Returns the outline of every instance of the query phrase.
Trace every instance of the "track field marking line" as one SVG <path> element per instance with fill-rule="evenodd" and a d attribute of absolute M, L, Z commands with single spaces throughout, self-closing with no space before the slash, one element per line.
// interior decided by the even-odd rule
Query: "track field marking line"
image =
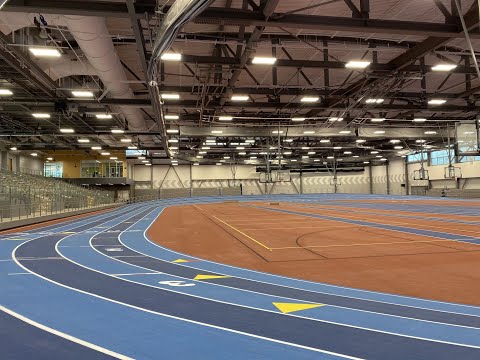
<path fill-rule="evenodd" d="M 389 219 L 387 224 L 381 222 L 377 224 L 385 225 L 404 226 L 411 226 L 413 225 L 412 229 L 425 230 L 429 230 L 424 228 L 440 229 L 444 230 L 443 229 L 451 231 L 457 231 L 478 234 L 478 230 L 476 231 L 472 230 L 456 229 L 440 227 L 433 225 L 429 225 L 423 224 L 421 225 L 414 223 L 407 222 L 391 221 Z M 345 216 L 342 214 L 337 215 L 329 213 L 329 216 L 336 217 L 344 218 L 350 220 L 362 221 L 369 222 L 374 221 L 378 221 L 378 219 L 368 219 L 356 217 L 355 216 L 351 217 Z M 462 236 L 462 234 L 445 232 L 447 234 L 454 235 L 458 235 Z M 322 214 L 310 213 L 306 213 L 313 215 L 320 215 Z M 296 210 L 288 210 L 291 211 L 298 211 Z M 463 236 L 469 236 L 468 234 Z M 294 208 L 296 206 L 291 206 Z M 272 207 L 268 209 L 273 209 Z M 386 219 L 382 221 L 387 221 Z"/>
<path fill-rule="evenodd" d="M 403 242 L 397 242 L 375 243 L 360 243 L 348 244 L 326 245 L 319 245 L 307 246 L 303 246 L 300 248 L 327 248 L 340 247 L 361 246 L 384 245 L 408 244 L 424 243 L 447 242 L 459 242 L 452 239 L 453 240 L 435 240 L 415 241 L 411 241 L 407 240 Z M 281 247 L 277 248 L 272 248 L 272 250 L 295 249 L 299 249 L 299 247 Z"/>
<path fill-rule="evenodd" d="M 248 235 L 234 227 L 224 221 L 213 215 L 212 217 L 229 227 L 234 230 L 251 240 L 264 248 L 270 251 L 272 251 L 272 249 Z"/>
<path fill-rule="evenodd" d="M 28 324 L 38 328 L 42 330 L 60 337 L 83 346 L 118 359 L 127 360 L 134 360 L 134 359 L 99 346 L 88 342 L 67 334 L 44 325 L 37 322 L 19 314 L 11 310 L 0 305 L 0 310 Z M 31 273 L 32 276 L 36 274 Z"/>

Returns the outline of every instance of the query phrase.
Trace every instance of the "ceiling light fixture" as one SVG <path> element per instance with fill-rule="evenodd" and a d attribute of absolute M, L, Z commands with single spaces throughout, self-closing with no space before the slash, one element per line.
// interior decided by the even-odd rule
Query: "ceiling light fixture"
<path fill-rule="evenodd" d="M 343 134 L 349 134 L 352 132 L 348 130 L 343 130 L 338 133 Z"/>
<path fill-rule="evenodd" d="M 132 139 L 126 138 L 122 138 L 120 141 L 124 143 L 131 143 L 132 141 Z"/>
<path fill-rule="evenodd" d="M 346 69 L 347 68 L 352 69 L 364 69 L 368 67 L 371 63 L 372 62 L 366 61 L 350 61 L 345 64 Z"/>
<path fill-rule="evenodd" d="M 182 59 L 182 55 L 178 53 L 174 53 L 169 52 L 165 53 L 161 56 L 161 60 L 166 61 L 181 61 Z"/>
<path fill-rule="evenodd" d="M 446 103 L 447 101 L 444 99 L 432 99 L 428 101 L 428 104 L 433 105 L 441 105 Z"/>
<path fill-rule="evenodd" d="M 60 128 L 60 132 L 63 133 L 73 133 L 75 132 L 74 129 L 70 128 Z"/>
<path fill-rule="evenodd" d="M 168 129 L 165 131 L 169 134 L 178 134 L 179 132 L 179 130 L 175 129 Z"/>
<path fill-rule="evenodd" d="M 49 48 L 43 47 L 45 48 L 39 47 L 40 48 L 34 47 L 35 48 L 30 47 L 29 50 L 34 56 L 39 57 L 60 57 L 61 55 L 60 51 L 57 49 L 53 48 Z"/>
<path fill-rule="evenodd" d="M 271 132 L 273 133 L 271 134 L 282 134 L 285 132 L 283 131 L 276 130 Z"/>
<path fill-rule="evenodd" d="M 220 130 L 212 130 L 211 133 L 214 134 L 221 134 L 224 132 Z"/>
<path fill-rule="evenodd" d="M 252 60 L 252 64 L 268 65 L 272 65 L 276 63 L 277 59 L 273 57 L 254 57 Z"/>
<path fill-rule="evenodd" d="M 311 96 L 304 96 L 301 100 L 301 102 L 308 103 L 313 103 L 319 101 L 319 97 Z"/>
<path fill-rule="evenodd" d="M 431 71 L 447 72 L 452 70 L 456 68 L 458 66 L 454 64 L 438 64 L 430 68 L 433 70 Z"/>
<path fill-rule="evenodd" d="M 329 139 L 322 139 L 321 138 L 320 143 L 329 143 L 332 141 Z"/>
<path fill-rule="evenodd" d="M 90 140 L 85 138 L 81 138 L 77 140 L 79 143 L 89 143 L 90 141 Z"/>
<path fill-rule="evenodd" d="M 414 121 L 412 122 L 422 123 L 427 121 L 427 119 L 425 118 L 416 118 L 412 120 Z"/>
<path fill-rule="evenodd" d="M 356 143 L 364 143 L 368 140 L 362 139 L 358 139 L 357 138 Z"/>
<path fill-rule="evenodd" d="M 128 146 L 127 148 L 130 150 L 135 150 L 139 148 L 136 146 Z"/>
<path fill-rule="evenodd" d="M 302 122 L 306 120 L 306 118 L 302 117 L 295 117 L 290 119 L 292 120 L 290 121 L 298 122 Z"/>
<path fill-rule="evenodd" d="M 371 122 L 383 122 L 387 119 L 383 118 L 373 118 L 372 117 Z"/>
<path fill-rule="evenodd" d="M 76 97 L 85 98 L 89 98 L 94 97 L 94 95 L 92 91 L 76 90 L 78 91 L 72 91 L 72 95 Z"/>
<path fill-rule="evenodd" d="M 232 95 L 231 98 L 232 101 L 247 101 L 249 100 L 249 96 L 247 95 Z"/>
<path fill-rule="evenodd" d="M 381 130 L 376 130 L 378 131 L 374 131 L 374 134 L 385 134 L 385 131 Z"/>
<path fill-rule="evenodd" d="M 17 151 L 17 147 L 11 147 L 10 150 L 13 151 Z"/>
<path fill-rule="evenodd" d="M 328 121 L 333 122 L 340 122 L 344 120 L 344 118 L 342 117 L 332 117 L 328 118 Z"/>
<path fill-rule="evenodd" d="M 228 116 L 224 115 L 226 116 L 219 116 L 218 120 L 221 121 L 232 121 L 233 119 L 233 117 L 232 116 Z"/>
<path fill-rule="evenodd" d="M 30 155 L 35 157 L 39 155 L 38 154 L 34 152 L 35 153 L 31 153 Z"/>
<path fill-rule="evenodd" d="M 179 142 L 178 139 L 169 139 L 168 142 L 171 143 L 178 143 Z"/>
<path fill-rule="evenodd" d="M 4 96 L 13 95 L 13 92 L 11 90 L 7 89 L 0 89 L 0 96 Z"/>
<path fill-rule="evenodd" d="M 308 134 L 306 135 L 311 134 L 315 134 L 315 131 L 304 131 L 303 134 Z"/>
<path fill-rule="evenodd" d="M 111 133 L 116 134 L 123 134 L 125 131 L 122 129 L 111 129 Z"/>
<path fill-rule="evenodd" d="M 110 114 L 96 114 L 96 118 L 99 119 L 112 119 L 113 116 Z"/>
<path fill-rule="evenodd" d="M 177 120 L 179 119 L 179 115 L 169 114 L 164 116 L 165 120 Z"/>
<path fill-rule="evenodd" d="M 166 94 L 161 94 L 161 98 L 165 100 L 178 100 L 180 99 L 180 95 L 178 94 L 168 93 L 164 93 Z"/>
<path fill-rule="evenodd" d="M 46 113 L 32 113 L 32 116 L 36 118 L 43 119 L 49 118 L 51 117 L 50 114 Z"/>
<path fill-rule="evenodd" d="M 384 102 L 386 100 L 382 99 L 370 98 L 372 99 L 367 99 L 366 102 L 368 104 L 380 104 Z"/>
<path fill-rule="evenodd" d="M 91 149 L 94 150 L 102 150 L 102 147 L 98 146 L 92 146 Z"/>
<path fill-rule="evenodd" d="M 435 131 L 425 131 L 424 134 L 431 135 L 437 134 L 437 132 Z"/>
<path fill-rule="evenodd" d="M 102 152 L 101 155 L 104 156 L 109 156 L 110 154 L 110 152 Z"/>

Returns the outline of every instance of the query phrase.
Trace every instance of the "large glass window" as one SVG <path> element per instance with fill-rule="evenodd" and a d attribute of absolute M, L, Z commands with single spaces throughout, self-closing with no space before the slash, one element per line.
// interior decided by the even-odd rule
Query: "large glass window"
<path fill-rule="evenodd" d="M 61 162 L 49 162 L 44 164 L 44 176 L 47 177 L 51 177 L 62 178 L 63 176 L 63 163 Z"/>
<path fill-rule="evenodd" d="M 84 161 L 81 161 L 81 178 L 112 177 L 123 177 L 123 161 L 113 160 L 106 160 L 102 161 L 98 160 L 88 160 Z"/>
<path fill-rule="evenodd" d="M 433 151 L 430 153 L 431 165 L 447 165 L 454 162 L 454 153 L 453 148 L 450 152 L 451 161 L 449 161 L 449 153 L 448 149 L 444 149 L 444 150 Z"/>
<path fill-rule="evenodd" d="M 411 163 L 415 162 L 419 162 L 423 160 L 426 160 L 427 157 L 425 153 L 423 153 L 423 158 L 421 152 L 418 153 L 407 155 L 407 162 Z"/>

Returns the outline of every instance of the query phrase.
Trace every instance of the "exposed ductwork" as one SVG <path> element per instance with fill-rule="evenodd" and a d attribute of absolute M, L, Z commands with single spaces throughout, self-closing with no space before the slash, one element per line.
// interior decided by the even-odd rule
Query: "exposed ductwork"
<path fill-rule="evenodd" d="M 149 91 L 153 107 L 158 118 L 157 122 L 163 145 L 168 155 L 172 154 L 168 147 L 165 122 L 163 110 L 163 105 L 160 99 L 160 91 L 156 75 L 157 63 L 161 57 L 170 47 L 172 43 L 181 29 L 187 22 L 191 21 L 208 7 L 214 0 L 176 0 L 167 13 L 157 34 L 152 51 L 152 56 L 150 60 L 147 76 L 149 80 Z"/>
<path fill-rule="evenodd" d="M 49 24 L 67 27 L 90 63 L 75 62 L 70 59 L 47 65 L 47 62 L 41 62 L 43 68 L 54 80 L 71 75 L 98 75 L 106 88 L 106 97 L 131 99 L 135 98 L 133 92 L 128 84 L 124 69 L 116 52 L 105 22 L 105 18 L 97 17 L 44 15 Z M 13 13 L 0 13 L 0 30 L 6 34 L 25 27 L 34 25 L 33 18 L 39 14 Z M 118 105 L 118 111 L 124 115 L 130 130 L 137 131 L 145 131 L 147 127 L 141 109 Z"/>

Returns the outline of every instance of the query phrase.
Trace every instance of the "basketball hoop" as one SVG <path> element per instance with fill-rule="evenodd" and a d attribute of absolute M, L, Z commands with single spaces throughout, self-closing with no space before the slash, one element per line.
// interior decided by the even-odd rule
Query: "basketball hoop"
<path fill-rule="evenodd" d="M 462 176 L 461 168 L 460 167 L 456 167 L 452 165 L 450 165 L 444 168 L 444 178 L 447 179 L 456 179 L 454 180 L 461 178 Z"/>
<path fill-rule="evenodd" d="M 414 180 L 429 180 L 429 172 L 423 168 L 414 171 Z"/>

